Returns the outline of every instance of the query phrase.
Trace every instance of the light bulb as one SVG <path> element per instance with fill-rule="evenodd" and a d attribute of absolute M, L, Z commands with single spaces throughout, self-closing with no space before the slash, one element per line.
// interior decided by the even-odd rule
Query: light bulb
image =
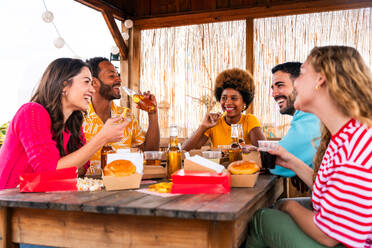
<path fill-rule="evenodd" d="M 130 39 L 128 38 L 130 37 L 128 32 L 124 32 L 126 31 L 122 32 L 122 36 L 125 41 Z"/>
<path fill-rule="evenodd" d="M 133 26 L 133 21 L 130 19 L 128 19 L 124 21 L 124 26 L 129 29 L 130 28 L 134 27 Z"/>
<path fill-rule="evenodd" d="M 65 42 L 63 38 L 61 37 L 59 37 L 55 39 L 54 42 L 53 41 L 55 47 L 58 48 L 62 48 L 64 46 Z"/>
<path fill-rule="evenodd" d="M 44 11 L 42 14 L 42 18 L 44 22 L 49 23 L 53 21 L 54 17 L 53 13 L 50 11 Z"/>
<path fill-rule="evenodd" d="M 112 54 L 116 54 L 115 55 L 119 53 L 119 48 L 116 46 L 112 46 L 111 50 Z"/>

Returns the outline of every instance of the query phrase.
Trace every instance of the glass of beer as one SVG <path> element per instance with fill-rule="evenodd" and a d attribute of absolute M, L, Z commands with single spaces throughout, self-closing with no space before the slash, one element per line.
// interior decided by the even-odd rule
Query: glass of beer
<path fill-rule="evenodd" d="M 163 154 L 163 152 L 159 151 L 145 151 L 144 154 L 145 165 L 159 166 L 161 165 L 161 161 Z"/>
<path fill-rule="evenodd" d="M 202 154 L 203 157 L 208 159 L 214 162 L 219 164 L 220 163 L 220 159 L 222 156 L 221 151 L 217 150 L 213 151 L 203 151 Z"/>
<path fill-rule="evenodd" d="M 273 155 L 267 152 L 268 149 L 273 149 L 273 150 L 277 149 L 278 145 L 277 141 L 259 140 L 258 143 L 259 146 L 261 159 L 262 165 L 263 168 L 272 169 L 276 168 L 275 167 L 276 155 Z"/>

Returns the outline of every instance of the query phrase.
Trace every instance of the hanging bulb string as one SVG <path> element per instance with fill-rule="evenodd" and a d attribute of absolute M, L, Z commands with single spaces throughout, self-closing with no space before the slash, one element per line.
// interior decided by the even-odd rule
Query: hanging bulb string
<path fill-rule="evenodd" d="M 75 52 L 65 40 L 64 42 L 66 46 L 72 53 L 72 55 L 73 53 L 75 57 L 81 57 L 79 56 L 75 53 Z M 62 38 L 62 37 L 58 29 L 53 20 L 51 22 L 53 25 L 58 36 Z M 49 11 L 46 5 L 45 0 L 42 0 L 46 11 Z"/>

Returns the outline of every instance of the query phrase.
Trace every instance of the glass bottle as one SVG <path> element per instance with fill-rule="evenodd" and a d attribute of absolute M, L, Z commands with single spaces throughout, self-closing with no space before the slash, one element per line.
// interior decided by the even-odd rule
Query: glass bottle
<path fill-rule="evenodd" d="M 147 98 L 142 94 L 136 92 L 130 89 L 125 86 L 122 86 L 122 88 L 128 95 L 132 97 L 133 101 L 138 104 L 141 108 L 150 113 L 155 112 L 156 110 L 156 106 Z"/>
<path fill-rule="evenodd" d="M 169 146 L 167 152 L 167 176 L 169 180 L 171 178 L 171 174 L 180 169 L 181 169 L 181 150 L 179 146 L 178 139 L 178 130 L 176 125 L 171 125 L 170 128 L 170 141 Z"/>
<path fill-rule="evenodd" d="M 104 168 L 107 164 L 107 154 L 109 153 L 113 153 L 115 152 L 112 146 L 107 144 L 103 146 L 101 150 L 101 169 L 103 170 Z"/>
<path fill-rule="evenodd" d="M 238 130 L 239 144 L 242 146 L 246 145 L 245 144 L 244 136 L 243 131 L 243 125 L 241 124 L 237 124 Z"/>
<path fill-rule="evenodd" d="M 230 163 L 235 161 L 242 160 L 242 149 L 240 144 L 239 143 L 239 134 L 238 125 L 236 124 L 231 124 L 231 142 L 229 152 L 229 161 Z"/>

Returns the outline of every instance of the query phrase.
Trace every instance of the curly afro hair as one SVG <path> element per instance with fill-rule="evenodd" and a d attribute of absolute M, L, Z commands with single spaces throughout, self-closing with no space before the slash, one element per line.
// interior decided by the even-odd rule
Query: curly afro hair
<path fill-rule="evenodd" d="M 253 100 L 255 92 L 255 86 L 253 78 L 250 72 L 248 71 L 236 68 L 225 70 L 218 75 L 216 79 L 215 84 L 214 95 L 219 103 L 221 98 L 222 93 L 225 89 L 230 88 L 239 91 L 243 98 L 243 100 L 246 105 L 246 110 Z"/>

